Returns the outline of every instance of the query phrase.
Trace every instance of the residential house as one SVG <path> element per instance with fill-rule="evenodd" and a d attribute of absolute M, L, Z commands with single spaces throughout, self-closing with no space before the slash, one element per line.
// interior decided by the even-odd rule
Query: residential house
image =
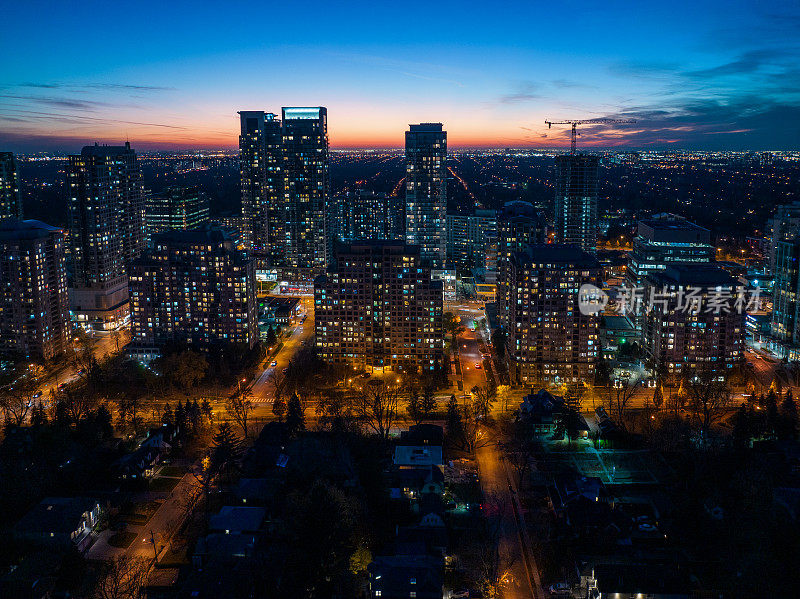
<path fill-rule="evenodd" d="M 44 499 L 17 522 L 13 529 L 13 534 L 17 539 L 30 541 L 53 547 L 73 547 L 84 553 L 94 541 L 92 530 L 98 523 L 102 512 L 101 505 L 97 500 L 85 497 L 50 497 Z"/>

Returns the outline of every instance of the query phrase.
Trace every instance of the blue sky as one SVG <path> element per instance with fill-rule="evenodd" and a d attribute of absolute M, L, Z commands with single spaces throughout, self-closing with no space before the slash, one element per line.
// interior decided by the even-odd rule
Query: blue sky
<path fill-rule="evenodd" d="M 543 120 L 619 116 L 637 119 L 636 125 L 584 128 L 581 140 L 584 145 L 726 149 L 783 149 L 800 147 L 800 3 L 796 2 L 734 2 L 476 2 L 224 3 L 145 2 L 13 3 L 4 8 L 6 20 L 0 40 L 0 150 L 74 150 L 91 141 L 114 142 L 128 137 L 137 148 L 234 147 L 237 142 L 237 109 L 279 110 L 284 105 L 327 105 L 332 146 L 400 146 L 408 122 L 443 121 L 452 146 L 552 146 L 566 143 L 566 130 L 547 130 Z"/>

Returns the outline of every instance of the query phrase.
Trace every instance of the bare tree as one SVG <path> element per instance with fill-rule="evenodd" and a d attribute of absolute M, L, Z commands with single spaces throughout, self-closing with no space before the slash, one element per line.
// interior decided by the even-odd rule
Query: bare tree
<path fill-rule="evenodd" d="M 287 394 L 287 380 L 284 374 L 276 369 L 273 369 L 269 374 L 267 378 L 267 384 L 271 390 L 271 391 L 275 400 L 284 398 Z"/>
<path fill-rule="evenodd" d="M 608 390 L 608 399 L 609 409 L 611 416 L 622 430 L 627 430 L 627 424 L 629 405 L 635 394 L 641 385 L 640 381 L 638 380 L 632 383 L 629 381 L 620 387 L 615 388 L 611 387 Z"/>
<path fill-rule="evenodd" d="M 497 388 L 493 383 L 488 381 L 480 386 L 476 385 L 471 390 L 474 397 L 474 404 L 475 410 L 481 417 L 486 418 L 491 410 L 492 404 L 496 401 L 497 395 Z"/>
<path fill-rule="evenodd" d="M 732 396 L 730 388 L 725 381 L 719 381 L 710 373 L 700 373 L 687 383 L 687 407 L 691 413 L 699 422 L 703 439 L 707 440 L 711 428 L 726 412 L 732 405 Z"/>
<path fill-rule="evenodd" d="M 67 414 L 74 423 L 78 423 L 82 420 L 97 406 L 99 402 L 96 396 L 85 387 L 76 391 L 67 390 L 59 396 L 58 401 L 63 403 Z"/>
<path fill-rule="evenodd" d="M 143 597 L 142 588 L 146 581 L 150 568 L 149 560 L 124 555 L 104 563 L 101 568 L 100 574 L 92 595 L 96 599 L 138 599 Z"/>
<path fill-rule="evenodd" d="M 35 402 L 35 396 L 38 386 L 35 380 L 27 375 L 23 375 L 15 381 L 13 385 L 4 389 L 0 395 L 0 408 L 3 412 L 5 421 L 20 426 L 24 424 Z"/>
<path fill-rule="evenodd" d="M 384 441 L 388 441 L 389 431 L 396 422 L 398 415 L 399 388 L 378 380 L 369 382 L 360 393 L 355 394 L 353 398 L 353 413 L 374 432 L 381 437 Z"/>
<path fill-rule="evenodd" d="M 226 410 L 229 416 L 241 427 L 244 437 L 248 437 L 248 426 L 250 416 L 254 409 L 251 399 L 253 394 L 250 388 L 240 388 L 237 392 L 228 397 L 226 401 Z"/>

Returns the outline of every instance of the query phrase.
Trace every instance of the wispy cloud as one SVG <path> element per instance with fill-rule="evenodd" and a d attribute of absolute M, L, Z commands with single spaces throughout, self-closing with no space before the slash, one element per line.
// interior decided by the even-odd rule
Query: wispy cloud
<path fill-rule="evenodd" d="M 106 103 L 66 97 L 44 96 L 39 96 L 15 94 L 0 94 L 0 98 L 15 100 L 27 103 L 46 105 L 60 108 L 78 110 L 96 110 L 99 108 L 109 106 Z"/>
<path fill-rule="evenodd" d="M 539 91 L 539 87 L 532 82 L 525 82 L 518 85 L 516 91 L 500 96 L 497 101 L 503 104 L 512 104 L 528 102 L 534 100 L 539 99 L 543 96 Z"/>
<path fill-rule="evenodd" d="M 146 85 L 111 83 L 96 83 L 74 84 L 67 84 L 55 82 L 25 82 L 16 84 L 16 87 L 29 88 L 55 89 L 74 90 L 82 90 L 87 89 L 96 90 L 100 89 L 130 91 L 143 91 L 148 92 L 167 91 L 177 89 L 172 87 Z"/>

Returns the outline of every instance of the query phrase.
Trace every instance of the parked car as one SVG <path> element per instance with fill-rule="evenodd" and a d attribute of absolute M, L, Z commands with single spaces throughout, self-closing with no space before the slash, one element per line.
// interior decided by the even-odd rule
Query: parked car
<path fill-rule="evenodd" d="M 551 594 L 557 596 L 566 596 L 571 595 L 571 585 L 566 582 L 559 582 L 551 585 L 548 589 Z"/>

